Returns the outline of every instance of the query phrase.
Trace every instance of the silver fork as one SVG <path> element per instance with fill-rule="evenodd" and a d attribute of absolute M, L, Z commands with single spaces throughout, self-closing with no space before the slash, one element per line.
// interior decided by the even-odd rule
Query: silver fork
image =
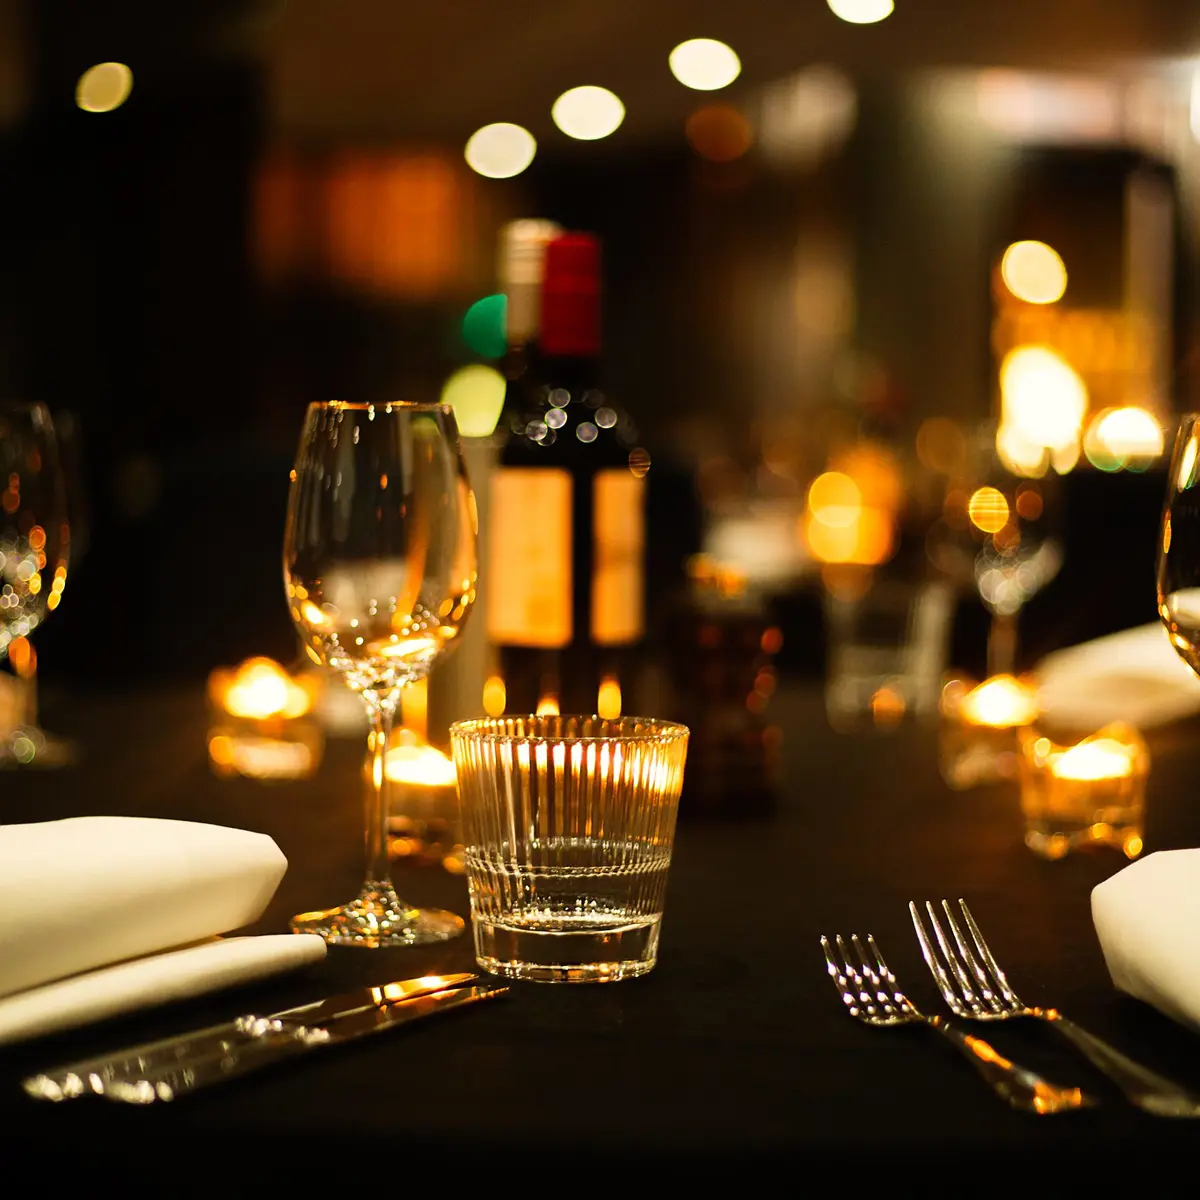
<path fill-rule="evenodd" d="M 940 902 L 951 937 L 946 935 L 931 902 L 924 904 L 937 944 L 932 943 L 915 903 L 909 902 L 910 913 L 926 961 L 951 1011 L 958 1016 L 982 1021 L 1032 1017 L 1048 1022 L 1119 1087 L 1130 1102 L 1155 1116 L 1200 1118 L 1200 1096 L 1140 1065 L 1054 1009 L 1028 1006 L 1016 995 L 988 947 L 964 899 L 958 901 L 967 934 L 956 919 L 947 900 Z"/>
<path fill-rule="evenodd" d="M 886 1027 L 922 1023 L 942 1034 L 968 1058 L 992 1089 L 1015 1109 L 1045 1115 L 1092 1106 L 1096 1101 L 1078 1088 L 1061 1088 L 1028 1069 L 1003 1058 L 988 1042 L 964 1033 L 940 1016 L 925 1016 L 898 987 L 896 978 L 887 966 L 872 936 L 866 937 L 874 963 L 868 957 L 857 934 L 850 937 L 858 962 L 853 959 L 841 934 L 835 938 L 839 959 L 835 959 L 833 947 L 826 936 L 820 938 L 831 979 L 851 1015 L 869 1025 Z"/>

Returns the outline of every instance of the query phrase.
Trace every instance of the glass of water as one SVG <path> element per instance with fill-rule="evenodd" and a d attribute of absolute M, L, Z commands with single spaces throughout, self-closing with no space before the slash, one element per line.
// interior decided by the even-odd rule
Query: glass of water
<path fill-rule="evenodd" d="M 449 729 L 459 792 L 476 961 L 485 971 L 513 979 L 549 982 L 603 982 L 635 977 L 650 972 L 656 962 L 689 730 L 681 724 L 631 716 L 608 719 L 596 716 L 546 715 L 460 721 Z"/>

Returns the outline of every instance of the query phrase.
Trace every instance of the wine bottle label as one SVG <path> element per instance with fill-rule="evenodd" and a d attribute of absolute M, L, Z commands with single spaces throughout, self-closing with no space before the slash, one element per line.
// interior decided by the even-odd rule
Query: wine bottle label
<path fill-rule="evenodd" d="M 598 471 L 594 479 L 593 534 L 593 574 L 591 584 L 591 638 L 594 643 L 605 646 L 628 644 L 642 638 L 644 623 L 644 501 L 645 481 L 622 467 Z"/>
<path fill-rule="evenodd" d="M 572 641 L 572 529 L 573 479 L 565 469 L 505 467 L 495 470 L 490 479 L 487 602 L 486 618 L 489 638 L 497 644 L 561 649 Z"/>

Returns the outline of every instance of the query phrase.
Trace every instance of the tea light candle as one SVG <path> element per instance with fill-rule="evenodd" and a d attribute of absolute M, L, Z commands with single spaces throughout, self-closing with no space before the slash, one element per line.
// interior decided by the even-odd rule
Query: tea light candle
<path fill-rule="evenodd" d="M 444 753 L 405 728 L 396 734 L 397 744 L 389 747 L 385 770 L 392 787 L 389 823 L 389 850 L 393 856 L 415 865 L 440 865 L 451 873 L 460 874 L 464 871 L 454 762 Z M 371 765 L 369 757 L 364 769 L 369 780 Z"/>
<path fill-rule="evenodd" d="M 249 658 L 235 669 L 218 669 L 210 675 L 208 688 L 211 717 L 208 744 L 210 764 L 218 775 L 239 775 L 266 780 L 308 777 L 315 771 L 323 755 L 324 739 L 318 725 L 308 718 L 320 694 L 316 677 L 291 678 L 285 668 L 268 657 Z"/>
<path fill-rule="evenodd" d="M 1034 728 L 1023 737 L 1021 764 L 1021 804 L 1026 826 L 1025 843 L 1045 858 L 1059 858 L 1082 845 L 1097 843 L 1115 846 L 1132 859 L 1141 852 L 1145 784 L 1149 767 L 1149 754 L 1143 738 L 1134 727 L 1117 722 L 1070 746 L 1060 746 Z"/>
<path fill-rule="evenodd" d="M 954 680 L 943 689 L 942 712 L 945 719 L 942 732 L 940 757 L 943 777 L 951 787 L 962 789 L 985 783 L 1015 778 L 1018 772 L 1018 752 L 1017 731 L 1033 722 L 1038 714 L 1037 692 L 1032 686 L 1010 675 L 996 675 L 972 687 L 964 680 Z"/>

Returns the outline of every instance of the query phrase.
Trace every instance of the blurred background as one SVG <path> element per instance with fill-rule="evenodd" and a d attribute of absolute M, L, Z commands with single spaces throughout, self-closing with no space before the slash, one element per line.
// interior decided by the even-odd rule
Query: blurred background
<path fill-rule="evenodd" d="M 603 372 L 649 456 L 646 558 L 648 641 L 668 648 L 683 609 L 745 617 L 772 665 L 751 682 L 764 702 L 778 674 L 820 675 L 834 625 L 880 581 L 933 583 L 950 626 L 947 660 L 982 678 L 999 623 L 1020 617 L 1008 660 L 1020 669 L 1068 643 L 1155 619 L 1154 554 L 1171 439 L 1179 413 L 1200 407 L 1200 10 L 1192 0 L 1017 0 L 995 5 L 946 0 L 654 0 L 449 0 L 419 5 L 393 0 L 178 0 L 173 4 L 0 0 L 0 395 L 46 402 L 65 434 L 75 532 L 65 603 L 36 635 L 44 687 L 203 679 L 215 667 L 261 653 L 291 663 L 298 647 L 282 591 L 280 556 L 288 478 L 304 408 L 311 400 L 437 399 L 461 367 L 497 364 L 463 333 L 470 306 L 499 290 L 497 248 L 506 223 L 531 216 L 596 233 L 603 246 Z M 556 98 L 582 84 L 611 90 L 624 112 L 582 112 L 589 137 L 570 136 L 551 117 Z M 474 133 L 507 122 L 532 134 L 533 158 L 508 161 L 505 141 L 468 156 Z M 676 76 L 670 51 L 692 38 L 718 39 L 737 54 L 734 76 L 719 53 Z"/>

